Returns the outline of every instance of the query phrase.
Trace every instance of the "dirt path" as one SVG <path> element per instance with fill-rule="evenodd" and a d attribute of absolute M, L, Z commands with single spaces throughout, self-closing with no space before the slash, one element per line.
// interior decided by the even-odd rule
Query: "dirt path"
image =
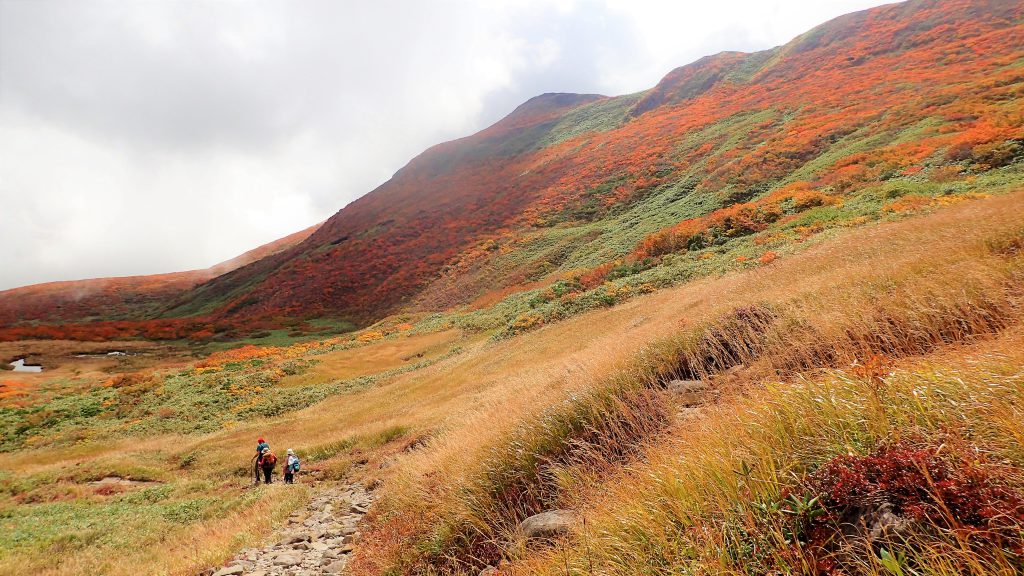
<path fill-rule="evenodd" d="M 307 506 L 289 516 L 285 524 L 276 534 L 274 543 L 263 547 L 243 550 L 222 568 L 206 570 L 201 576 L 315 576 L 345 573 L 348 557 L 359 537 L 359 523 L 375 497 L 360 484 L 356 484 L 319 488 Z"/>

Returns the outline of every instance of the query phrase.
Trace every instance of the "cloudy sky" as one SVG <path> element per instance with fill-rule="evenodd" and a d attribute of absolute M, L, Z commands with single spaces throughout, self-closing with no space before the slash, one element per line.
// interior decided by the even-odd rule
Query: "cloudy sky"
<path fill-rule="evenodd" d="M 668 70 L 721 50 L 754 50 L 772 47 L 836 15 L 883 3 L 871 0 L 739 0 L 693 1 L 601 0 L 501 1 L 167 0 L 0 0 L 0 247 L 0 289 L 53 280 L 154 273 L 203 268 L 327 218 L 350 201 L 375 188 L 426 146 L 483 129 L 529 97 L 545 92 L 631 93 L 653 86 Z"/>

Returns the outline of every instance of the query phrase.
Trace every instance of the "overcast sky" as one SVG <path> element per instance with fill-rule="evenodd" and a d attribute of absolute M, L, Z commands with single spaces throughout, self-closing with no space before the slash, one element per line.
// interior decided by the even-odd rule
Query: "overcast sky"
<path fill-rule="evenodd" d="M 383 182 L 423 148 L 485 128 L 528 98 L 544 92 L 629 93 L 647 89 L 673 68 L 722 50 L 758 50 L 781 44 L 817 24 L 844 13 L 884 3 L 871 0 L 555 1 L 292 1 L 0 0 L 0 247 L 0 289 L 53 280 L 156 273 L 207 267 L 322 220 Z"/>

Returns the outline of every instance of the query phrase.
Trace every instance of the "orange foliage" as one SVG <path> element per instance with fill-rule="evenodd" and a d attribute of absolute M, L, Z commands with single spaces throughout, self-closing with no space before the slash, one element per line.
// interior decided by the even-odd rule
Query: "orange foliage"
<path fill-rule="evenodd" d="M 917 177 L 938 165 L 955 163 L 966 170 L 983 170 L 1018 160 L 1024 153 L 1021 128 L 1024 124 L 1024 77 L 1019 64 L 1024 55 L 1024 3 L 948 0 L 937 2 L 892 4 L 835 19 L 769 54 L 722 53 L 674 70 L 639 99 L 550 93 L 530 100 L 500 122 L 472 136 L 434 146 L 411 161 L 384 185 L 344 208 L 301 243 L 201 284 L 173 301 L 190 309 L 213 309 L 208 318 L 91 325 L 11 326 L 34 319 L 65 323 L 104 309 L 103 299 L 55 315 L 43 304 L 0 306 L 0 338 L 31 337 L 98 338 L 113 335 L 205 338 L 209 329 L 282 324 L 284 318 L 334 316 L 370 323 L 410 302 L 431 280 L 476 271 L 496 251 L 514 248 L 511 231 L 594 219 L 688 175 L 681 192 L 718 200 L 722 208 L 651 235 L 636 248 L 634 258 L 696 248 L 714 240 L 754 233 L 788 214 L 840 200 L 843 194 L 896 177 Z M 619 106 L 623 117 L 597 130 L 566 133 L 563 139 L 549 138 L 561 120 L 587 106 Z M 598 286 L 611 270 L 602 266 L 585 274 L 585 285 Z M 797 169 L 809 180 L 766 195 L 777 183 L 789 180 Z M 835 152 L 837 160 L 814 164 L 826 154 Z M 854 139 L 856 153 L 840 153 Z M 480 293 L 462 294 L 468 302 Z"/>
<path fill-rule="evenodd" d="M 0 382 L 0 399 L 5 399 L 26 394 L 29 387 L 28 383 L 11 380 L 7 380 Z"/>
<path fill-rule="evenodd" d="M 639 243 L 634 253 L 637 258 L 654 257 L 669 253 L 702 248 L 711 244 L 716 238 L 743 236 L 761 231 L 782 217 L 787 212 L 800 212 L 814 207 L 837 203 L 837 198 L 811 188 L 808 183 L 801 182 L 783 188 L 758 201 L 736 204 L 720 209 L 700 218 L 690 219 L 650 235 Z"/>
<path fill-rule="evenodd" d="M 777 259 L 778 257 L 777 253 L 773 251 L 767 251 L 759 258 L 759 262 L 761 265 L 765 265 L 769 264 Z"/>
<path fill-rule="evenodd" d="M 265 358 L 276 355 L 278 349 L 271 347 L 263 347 L 252 345 L 247 345 L 242 347 L 220 352 L 215 352 L 205 359 L 197 363 L 196 367 L 200 368 L 216 366 L 231 362 L 239 362 L 261 358 Z"/>
<path fill-rule="evenodd" d="M 606 279 L 611 270 L 615 267 L 615 262 L 610 262 L 598 266 L 580 275 L 578 280 L 584 289 L 592 289 L 602 284 Z"/>

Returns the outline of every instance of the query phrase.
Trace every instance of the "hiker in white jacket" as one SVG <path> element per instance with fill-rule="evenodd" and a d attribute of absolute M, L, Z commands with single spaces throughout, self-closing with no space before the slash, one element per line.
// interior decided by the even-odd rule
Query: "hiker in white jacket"
<path fill-rule="evenodd" d="M 284 473 L 284 479 L 286 484 L 293 484 L 294 474 L 298 472 L 300 466 L 299 459 L 290 447 L 287 451 L 287 455 Z"/>

